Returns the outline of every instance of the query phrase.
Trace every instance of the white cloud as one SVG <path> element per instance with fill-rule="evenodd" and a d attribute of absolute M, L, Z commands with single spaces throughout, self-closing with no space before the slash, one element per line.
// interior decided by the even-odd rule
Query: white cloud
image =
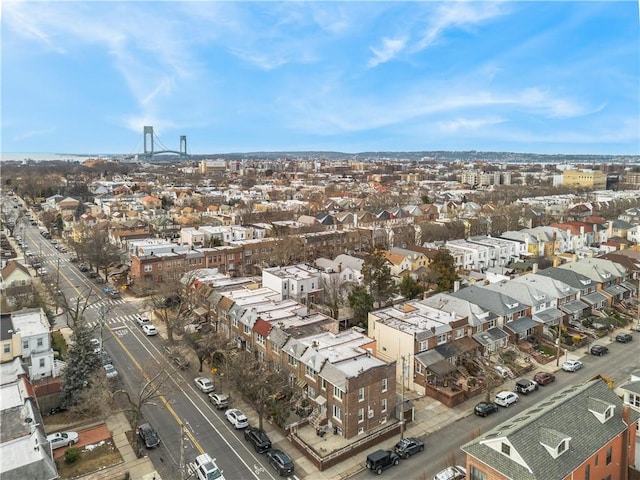
<path fill-rule="evenodd" d="M 370 49 L 374 56 L 368 62 L 367 66 L 372 68 L 378 65 L 386 62 L 396 57 L 398 53 L 404 50 L 407 42 L 407 37 L 402 38 L 397 38 L 393 39 L 389 38 L 383 38 L 381 47 L 377 48 L 371 47 Z"/>
<path fill-rule="evenodd" d="M 440 122 L 435 124 L 439 130 L 444 133 L 453 133 L 461 131 L 476 130 L 480 129 L 485 126 L 492 125 L 496 125 L 505 122 L 505 119 L 499 117 L 469 118 L 462 117 Z"/>
<path fill-rule="evenodd" d="M 52 127 L 43 129 L 26 131 L 19 133 L 13 136 L 12 140 L 18 142 L 36 137 L 42 136 L 49 135 L 55 132 L 55 129 Z"/>

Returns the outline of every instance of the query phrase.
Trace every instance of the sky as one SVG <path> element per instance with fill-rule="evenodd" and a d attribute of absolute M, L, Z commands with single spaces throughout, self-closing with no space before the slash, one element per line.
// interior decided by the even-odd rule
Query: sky
<path fill-rule="evenodd" d="M 154 126 L 156 148 L 179 149 L 179 137 L 186 134 L 188 154 L 270 151 L 338 151 L 342 152 L 463 150 L 529 152 L 534 153 L 640 155 L 640 26 L 639 1 L 523 1 L 263 2 L 19 1 L 3 0 L 1 8 L 1 152 L 21 152 L 133 154 L 143 152 L 143 126 Z"/>

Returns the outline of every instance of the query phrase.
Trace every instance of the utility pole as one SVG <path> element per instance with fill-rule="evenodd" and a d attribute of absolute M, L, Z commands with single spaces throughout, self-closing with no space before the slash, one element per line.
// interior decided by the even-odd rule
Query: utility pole
<path fill-rule="evenodd" d="M 556 366 L 560 366 L 559 365 L 561 346 L 561 338 L 563 323 L 563 318 L 561 315 L 559 322 L 558 329 L 558 333 L 556 341 L 557 346 L 556 357 Z"/>
<path fill-rule="evenodd" d="M 405 402 L 405 384 L 404 386 L 405 378 L 405 369 L 406 355 L 401 355 L 402 363 L 402 376 L 401 399 L 401 404 L 400 413 L 401 417 L 400 422 L 400 439 L 404 439 L 404 434 L 405 426 L 404 428 L 405 420 L 404 404 Z"/>
<path fill-rule="evenodd" d="M 184 454 L 184 424 L 180 423 L 180 435 L 181 439 L 180 448 L 180 463 L 179 465 L 181 480 L 185 480 L 185 475 Z"/>

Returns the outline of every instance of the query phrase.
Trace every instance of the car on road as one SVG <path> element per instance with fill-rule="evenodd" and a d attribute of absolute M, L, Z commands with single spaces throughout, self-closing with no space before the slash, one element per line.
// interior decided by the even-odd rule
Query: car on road
<path fill-rule="evenodd" d="M 474 408 L 474 414 L 480 416 L 485 417 L 489 415 L 498 411 L 498 407 L 496 403 L 492 402 L 483 401 L 478 403 Z"/>
<path fill-rule="evenodd" d="M 214 389 L 214 385 L 212 380 L 206 377 L 198 377 L 194 380 L 196 384 L 199 390 L 200 390 L 204 393 L 208 393 L 213 391 Z"/>
<path fill-rule="evenodd" d="M 136 321 L 139 326 L 142 327 L 142 326 L 150 324 L 150 322 L 149 318 L 143 315 L 136 315 Z"/>
<path fill-rule="evenodd" d="M 112 379 L 117 377 L 118 376 L 118 372 L 112 364 L 107 364 L 103 366 L 107 378 Z"/>
<path fill-rule="evenodd" d="M 104 350 L 98 353 L 100 354 L 103 366 L 106 365 L 112 364 L 112 359 L 109 354 L 105 351 Z"/>
<path fill-rule="evenodd" d="M 367 455 L 365 465 L 367 469 L 375 471 L 379 476 L 385 470 L 393 466 L 397 466 L 399 464 L 400 458 L 393 450 L 384 450 L 380 449 Z"/>
<path fill-rule="evenodd" d="M 37 274 L 40 276 L 46 276 L 48 272 L 47 271 L 45 268 L 42 267 L 37 269 Z"/>
<path fill-rule="evenodd" d="M 434 476 L 433 480 L 464 480 L 466 477 L 466 469 L 462 466 L 451 466 L 446 468 L 438 473 Z"/>
<path fill-rule="evenodd" d="M 519 397 L 516 393 L 509 391 L 500 391 L 496 396 L 494 402 L 498 405 L 507 408 L 513 404 L 517 403 L 519 401 Z"/>
<path fill-rule="evenodd" d="M 237 429 L 242 429 L 248 427 L 248 420 L 246 416 L 238 409 L 229 409 L 225 411 L 225 416 L 230 423 Z"/>
<path fill-rule="evenodd" d="M 228 408 L 229 404 L 229 398 L 227 395 L 220 393 L 211 393 L 207 396 L 209 397 L 209 401 L 213 404 L 215 408 L 219 409 L 219 410 Z"/>
<path fill-rule="evenodd" d="M 93 348 L 94 353 L 99 353 L 102 351 L 102 347 L 100 342 L 98 339 L 94 338 L 93 337 L 90 341 L 91 345 Z"/>
<path fill-rule="evenodd" d="M 417 438 L 411 437 L 409 438 L 405 438 L 401 440 L 394 446 L 394 450 L 397 455 L 401 458 L 406 459 L 412 455 L 416 453 L 424 451 L 424 442 Z"/>
<path fill-rule="evenodd" d="M 67 446 L 71 446 L 79 441 L 79 433 L 72 431 L 67 431 L 65 432 L 60 432 L 48 435 L 47 438 L 52 448 L 55 449 Z"/>
<path fill-rule="evenodd" d="M 160 443 L 160 439 L 158 433 L 153 429 L 149 423 L 145 423 L 138 426 L 136 430 L 140 439 L 147 449 L 156 448 Z"/>
<path fill-rule="evenodd" d="M 87 272 L 89 271 L 89 267 L 86 264 L 82 263 L 81 263 L 78 268 L 79 268 L 80 272 Z"/>
<path fill-rule="evenodd" d="M 262 430 L 256 428 L 248 427 L 244 431 L 244 437 L 248 442 L 252 444 L 256 453 L 263 453 L 266 451 L 271 449 L 272 445 L 271 441 L 267 434 Z"/>
<path fill-rule="evenodd" d="M 544 386 L 555 381 L 555 375 L 547 372 L 539 372 L 534 375 L 533 380 L 539 385 Z"/>
<path fill-rule="evenodd" d="M 157 335 L 158 332 L 155 326 L 151 324 L 146 324 L 142 326 L 142 328 L 143 332 L 148 336 L 152 336 Z"/>
<path fill-rule="evenodd" d="M 515 384 L 515 389 L 517 393 L 521 393 L 526 395 L 531 392 L 537 391 L 539 387 L 536 382 L 528 379 L 518 379 Z"/>
<path fill-rule="evenodd" d="M 293 462 L 289 456 L 284 452 L 278 449 L 274 449 L 267 452 L 267 460 L 277 472 L 279 476 L 286 476 L 294 474 L 294 466 Z"/>
<path fill-rule="evenodd" d="M 225 480 L 221 470 L 220 470 L 212 457 L 205 453 L 196 457 L 194 469 L 195 477 L 198 480 Z"/>
<path fill-rule="evenodd" d="M 631 334 L 627 333 L 618 333 L 615 338 L 616 342 L 623 343 L 627 343 L 632 341 L 633 340 L 633 336 Z"/>
<path fill-rule="evenodd" d="M 583 363 L 577 360 L 566 360 L 562 365 L 562 370 L 568 372 L 574 372 L 582 368 L 583 367 Z"/>
<path fill-rule="evenodd" d="M 596 345 L 598 344 L 591 346 L 590 351 L 591 355 L 602 356 L 606 354 L 609 353 L 608 347 L 601 345 Z"/>

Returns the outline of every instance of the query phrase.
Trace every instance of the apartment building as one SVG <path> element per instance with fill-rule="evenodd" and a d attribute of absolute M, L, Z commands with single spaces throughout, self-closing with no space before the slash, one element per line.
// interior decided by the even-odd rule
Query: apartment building
<path fill-rule="evenodd" d="M 282 299 L 291 298 L 302 304 L 307 305 L 319 302 L 322 291 L 322 272 L 319 268 L 306 264 L 297 264 L 290 266 L 266 268 L 262 269 L 262 282 L 263 286 L 277 292 Z"/>
<path fill-rule="evenodd" d="M 602 190 L 606 189 L 607 176 L 604 172 L 582 169 L 578 169 L 574 170 L 568 169 L 563 171 L 562 180 L 564 186 L 574 188 L 584 188 L 596 190 Z"/>
<path fill-rule="evenodd" d="M 580 385 L 569 386 L 516 415 L 461 447 L 466 456 L 466 469 L 470 479 L 499 480 L 516 479 L 520 480 L 619 479 L 629 478 L 629 467 L 637 464 L 635 448 L 637 424 L 640 414 L 630 408 L 599 378 Z"/>

